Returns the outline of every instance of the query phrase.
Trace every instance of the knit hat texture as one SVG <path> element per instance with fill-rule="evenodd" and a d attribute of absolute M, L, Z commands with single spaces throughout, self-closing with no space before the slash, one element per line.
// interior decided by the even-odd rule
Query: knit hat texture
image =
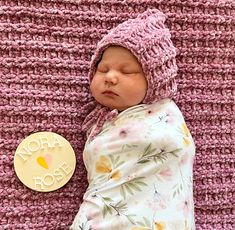
<path fill-rule="evenodd" d="M 139 15 L 134 19 L 130 19 L 120 24 L 116 27 L 110 30 L 108 34 L 98 43 L 97 48 L 91 60 L 89 73 L 88 74 L 90 84 L 95 74 L 98 62 L 101 60 L 103 52 L 110 46 L 114 45 L 117 46 L 121 46 L 131 51 L 132 53 L 137 59 L 141 65 L 147 81 L 148 83 L 148 88 L 145 97 L 141 103 L 150 104 L 155 102 L 164 98 L 173 98 L 176 94 L 177 88 L 175 78 L 177 74 L 176 55 L 176 49 L 172 43 L 169 29 L 167 29 L 164 23 L 166 19 L 166 15 L 156 9 L 150 9 Z M 93 110 L 87 117 L 83 125 L 83 130 L 88 130 L 95 123 L 98 125 L 94 133 L 94 137 L 99 132 L 105 121 L 110 120 L 115 117 L 119 112 L 115 109 L 109 109 L 97 103 L 91 102 L 96 106 Z"/>

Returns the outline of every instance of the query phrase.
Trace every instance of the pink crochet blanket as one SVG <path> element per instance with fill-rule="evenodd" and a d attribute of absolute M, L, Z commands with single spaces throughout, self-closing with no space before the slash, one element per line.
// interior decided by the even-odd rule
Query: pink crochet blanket
<path fill-rule="evenodd" d="M 234 59 L 235 41 L 234 37 L 235 29 L 235 2 L 231 0 L 171 0 L 167 1 L 157 0 L 43 0 L 32 1 L 28 0 L 2 0 L 0 6 L 0 229 L 14 230 L 29 229 L 51 230 L 60 229 L 68 229 L 77 212 L 87 185 L 86 174 L 81 154 L 85 143 L 85 138 L 81 132 L 81 124 L 87 114 L 86 110 L 81 107 L 87 103 L 89 97 L 87 73 L 89 61 L 97 43 L 108 30 L 127 19 L 136 17 L 138 13 L 142 12 L 149 8 L 157 8 L 168 15 L 167 24 L 171 31 L 173 41 L 178 50 L 177 62 L 179 67 L 178 78 L 180 97 L 177 103 L 183 114 L 195 141 L 197 150 L 194 171 L 194 187 L 196 223 L 197 229 L 214 230 L 227 229 L 235 230 L 235 184 L 235 152 L 232 140 L 234 115 L 234 82 L 235 68 Z M 71 143 L 76 153 L 77 161 L 76 170 L 71 180 L 62 188 L 56 191 L 48 193 L 41 193 L 30 190 L 21 183 L 14 172 L 13 162 L 14 152 L 21 141 L 29 134 L 41 131 L 52 131 L 62 135 Z"/>

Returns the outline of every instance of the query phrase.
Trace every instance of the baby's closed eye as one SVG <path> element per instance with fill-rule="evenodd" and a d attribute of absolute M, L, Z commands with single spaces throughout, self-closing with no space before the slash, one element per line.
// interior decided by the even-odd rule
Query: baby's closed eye
<path fill-rule="evenodd" d="M 121 73 L 126 74 L 135 74 L 140 73 L 140 71 L 136 69 L 127 69 L 129 70 L 125 69 L 121 71 L 123 72 Z"/>
<path fill-rule="evenodd" d="M 97 69 L 97 71 L 104 73 L 107 73 L 108 72 L 108 68 L 104 66 L 100 65 L 99 65 Z"/>

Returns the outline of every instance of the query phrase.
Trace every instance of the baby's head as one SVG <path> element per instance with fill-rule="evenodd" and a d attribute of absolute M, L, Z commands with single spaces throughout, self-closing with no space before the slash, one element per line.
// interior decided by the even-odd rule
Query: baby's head
<path fill-rule="evenodd" d="M 134 19 L 130 19 L 120 24 L 114 28 L 98 43 L 97 48 L 92 58 L 90 67 L 89 76 L 91 93 L 97 102 L 102 105 L 111 109 L 115 109 L 122 111 L 130 107 L 140 103 L 149 104 L 153 103 L 164 98 L 172 98 L 176 93 L 176 83 L 175 79 L 177 72 L 176 57 L 176 49 L 171 40 L 171 36 L 169 31 L 164 24 L 166 17 L 163 13 L 155 9 L 145 11 Z"/>
<path fill-rule="evenodd" d="M 138 104 L 142 102 L 146 94 L 147 90 L 147 81 L 141 65 L 135 56 L 129 50 L 125 48 L 120 46 L 116 46 L 112 45 L 107 48 L 103 53 L 101 60 L 97 63 L 96 70 L 91 82 L 90 86 L 92 95 L 96 101 L 103 105 L 112 109 L 117 109 L 118 111 L 122 111 L 130 107 Z"/>

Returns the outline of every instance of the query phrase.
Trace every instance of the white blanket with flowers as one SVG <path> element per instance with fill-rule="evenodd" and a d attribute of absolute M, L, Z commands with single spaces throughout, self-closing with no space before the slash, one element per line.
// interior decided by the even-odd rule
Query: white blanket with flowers
<path fill-rule="evenodd" d="M 193 160 L 195 153 L 195 145 L 181 113 L 175 103 L 169 99 L 164 99 L 152 105 L 140 104 L 127 109 L 119 114 L 114 120 L 105 123 L 101 132 L 94 140 L 87 140 L 83 154 L 84 161 L 88 175 L 89 186 L 84 196 L 84 200 L 80 207 L 79 211 L 70 229 L 89 230 L 93 229 L 110 230 L 140 230 L 144 229 L 159 230 L 195 230 L 193 197 L 192 184 L 192 174 Z"/>

